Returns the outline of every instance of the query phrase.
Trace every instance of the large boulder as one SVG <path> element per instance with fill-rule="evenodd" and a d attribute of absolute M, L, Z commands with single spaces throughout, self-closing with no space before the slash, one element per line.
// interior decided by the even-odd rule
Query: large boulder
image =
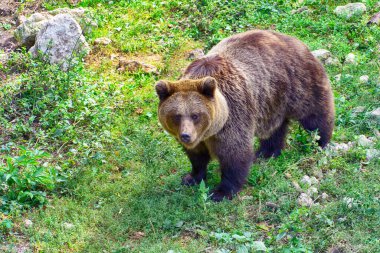
<path fill-rule="evenodd" d="M 41 29 L 37 35 L 35 45 L 29 51 L 36 57 L 40 51 L 43 58 L 52 64 L 59 64 L 62 70 L 66 71 L 69 69 L 72 58 L 78 56 L 83 56 L 89 53 L 90 49 L 82 34 L 81 26 L 68 14 L 58 14 L 46 22 L 41 28 Z"/>
<path fill-rule="evenodd" d="M 46 12 L 36 13 L 27 18 L 23 16 L 18 17 L 20 24 L 17 28 L 14 33 L 16 39 L 24 46 L 28 48 L 34 45 L 36 36 L 44 24 L 50 19 L 59 14 L 67 14 L 74 18 L 81 27 L 82 31 L 84 34 L 88 33 L 92 31 L 94 27 L 97 27 L 97 24 L 91 19 L 90 14 L 87 9 L 81 8 L 72 9 L 66 8 L 62 8 Z"/>
<path fill-rule="evenodd" d="M 81 28 L 84 34 L 90 33 L 93 29 L 97 27 L 97 23 L 91 18 L 90 12 L 86 9 L 85 9 L 81 7 L 79 8 L 72 9 L 66 8 L 61 8 L 50 11 L 48 13 L 54 16 L 60 14 L 68 14 L 74 18 L 77 21 Z"/>
<path fill-rule="evenodd" d="M 347 19 L 351 19 L 352 17 L 361 16 L 365 11 L 366 13 L 366 6 L 362 3 L 349 3 L 349 4 L 342 6 L 338 6 L 334 11 L 334 13 L 338 16 Z"/>

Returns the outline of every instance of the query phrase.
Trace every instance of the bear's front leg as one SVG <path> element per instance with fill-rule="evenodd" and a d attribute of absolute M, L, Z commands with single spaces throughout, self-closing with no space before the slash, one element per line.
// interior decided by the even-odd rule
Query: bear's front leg
<path fill-rule="evenodd" d="M 212 200 L 217 202 L 221 201 L 225 198 L 228 199 L 232 199 L 233 196 L 241 190 L 246 181 L 249 170 L 254 158 L 253 151 L 250 143 L 242 144 L 244 143 L 235 143 L 236 145 L 232 143 L 227 143 L 223 145 L 217 146 L 221 148 L 221 152 L 217 154 L 220 164 L 221 172 L 221 182 L 212 193 L 211 198 Z"/>
<path fill-rule="evenodd" d="M 192 165 L 192 172 L 186 175 L 182 178 L 182 184 L 190 186 L 195 185 L 200 183 L 201 181 L 206 179 L 207 169 L 208 164 L 210 160 L 210 156 L 207 148 L 204 143 L 200 143 L 198 146 L 193 149 L 185 149 L 186 153 L 189 158 Z"/>

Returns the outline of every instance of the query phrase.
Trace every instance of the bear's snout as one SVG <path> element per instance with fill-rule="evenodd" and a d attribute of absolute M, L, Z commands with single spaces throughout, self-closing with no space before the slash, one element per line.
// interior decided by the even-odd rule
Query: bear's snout
<path fill-rule="evenodd" d="M 180 136 L 182 142 L 185 143 L 189 143 L 191 141 L 191 137 L 190 134 L 184 133 L 183 132 Z"/>

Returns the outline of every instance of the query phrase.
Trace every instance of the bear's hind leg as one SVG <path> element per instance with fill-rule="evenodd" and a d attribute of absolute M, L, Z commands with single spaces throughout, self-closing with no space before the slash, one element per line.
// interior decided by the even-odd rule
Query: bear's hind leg
<path fill-rule="evenodd" d="M 328 144 L 331 138 L 333 130 L 334 124 L 334 120 L 333 116 L 329 116 L 330 114 L 323 113 L 321 114 L 313 114 L 306 117 L 300 120 L 301 125 L 307 130 L 309 131 L 313 131 L 318 130 L 318 133 L 320 137 L 321 138 L 317 141 L 319 145 L 323 148 Z"/>
<path fill-rule="evenodd" d="M 263 157 L 265 158 L 276 157 L 280 155 L 283 148 L 285 144 L 285 137 L 287 133 L 288 125 L 288 120 L 284 120 L 284 121 L 280 127 L 276 130 L 274 132 L 268 139 L 264 140 L 260 140 L 260 147 L 258 151 L 256 153 L 256 157 Z"/>
<path fill-rule="evenodd" d="M 186 153 L 190 160 L 192 165 L 192 172 L 186 175 L 182 178 L 182 184 L 190 186 L 195 185 L 200 183 L 201 181 L 206 179 L 207 167 L 208 164 L 210 160 L 211 159 L 208 151 L 204 143 L 201 143 L 195 148 L 191 150 L 185 149 Z"/>

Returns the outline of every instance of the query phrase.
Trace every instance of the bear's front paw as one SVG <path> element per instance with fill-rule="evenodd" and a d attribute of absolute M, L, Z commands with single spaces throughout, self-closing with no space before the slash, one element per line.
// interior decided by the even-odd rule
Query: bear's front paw
<path fill-rule="evenodd" d="M 224 191 L 216 189 L 217 190 L 212 191 L 211 195 L 210 196 L 211 200 L 216 201 L 214 202 L 219 202 L 224 200 L 222 199 L 226 199 L 230 200 L 234 197 L 233 196 L 231 193 L 227 193 Z"/>
<path fill-rule="evenodd" d="M 189 174 L 185 175 L 182 179 L 182 184 L 188 186 L 193 186 L 199 184 L 202 180 L 204 178 L 198 177 L 200 178 L 196 177 L 193 177 L 190 172 Z"/>

